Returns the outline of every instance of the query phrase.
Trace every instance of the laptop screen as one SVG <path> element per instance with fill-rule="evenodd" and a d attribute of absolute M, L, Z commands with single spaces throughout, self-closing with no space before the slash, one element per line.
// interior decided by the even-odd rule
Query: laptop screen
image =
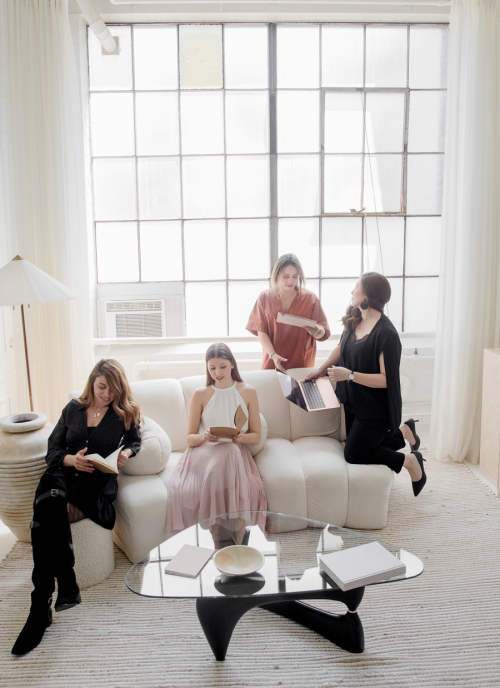
<path fill-rule="evenodd" d="M 298 382 L 289 376 L 282 373 L 277 370 L 277 375 L 284 395 L 287 400 L 303 409 L 308 410 L 298 383 Z"/>

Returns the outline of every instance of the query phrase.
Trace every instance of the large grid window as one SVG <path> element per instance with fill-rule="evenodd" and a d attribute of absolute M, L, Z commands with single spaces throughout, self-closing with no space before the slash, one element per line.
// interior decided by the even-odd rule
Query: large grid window
<path fill-rule="evenodd" d="M 447 27 L 430 25 L 292 25 L 111 25 L 111 33 L 119 38 L 120 55 L 103 55 L 97 39 L 89 32 L 90 123 L 98 282 L 183 282 L 187 336 L 242 335 L 250 309 L 261 290 L 267 288 L 271 264 L 283 252 L 296 252 L 304 267 L 308 287 L 319 295 L 334 333 L 341 332 L 339 322 L 360 272 L 374 269 L 389 277 L 393 294 L 387 313 L 400 331 L 433 332 L 436 326 L 445 112 Z"/>

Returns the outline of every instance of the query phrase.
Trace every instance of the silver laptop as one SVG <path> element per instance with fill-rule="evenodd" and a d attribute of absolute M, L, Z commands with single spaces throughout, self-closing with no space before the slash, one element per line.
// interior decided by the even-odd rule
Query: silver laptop
<path fill-rule="evenodd" d="M 305 380 L 297 381 L 288 375 L 276 371 L 284 396 L 292 403 L 307 411 L 316 411 L 336 408 L 340 407 L 340 403 L 332 387 L 330 380 L 326 377 L 322 377 L 312 380 Z"/>

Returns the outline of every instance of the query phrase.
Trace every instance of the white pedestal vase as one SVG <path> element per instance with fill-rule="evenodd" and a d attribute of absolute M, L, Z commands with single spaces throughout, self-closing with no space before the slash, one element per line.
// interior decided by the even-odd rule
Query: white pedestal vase
<path fill-rule="evenodd" d="M 45 414 L 32 412 L 15 414 L 0 419 L 0 518 L 20 541 L 31 542 L 29 524 L 32 519 L 34 495 L 41 476 L 47 468 L 45 460 L 48 438 L 55 425 L 48 423 Z"/>

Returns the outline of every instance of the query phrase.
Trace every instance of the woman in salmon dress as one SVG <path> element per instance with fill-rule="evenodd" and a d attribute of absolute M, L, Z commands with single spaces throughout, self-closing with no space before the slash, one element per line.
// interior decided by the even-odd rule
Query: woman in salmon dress
<path fill-rule="evenodd" d="M 207 374 L 207 386 L 196 390 L 190 402 L 187 440 L 188 448 L 180 458 L 167 484 L 167 537 L 198 523 L 208 520 L 208 525 L 218 527 L 216 516 L 226 513 L 242 511 L 267 511 L 267 502 L 261 477 L 247 445 L 258 445 L 261 438 L 261 426 L 258 400 L 256 390 L 241 379 L 235 360 L 228 346 L 220 342 L 210 346 L 206 354 Z M 231 439 L 221 439 L 211 434 L 210 427 L 235 427 L 234 418 L 239 405 L 248 419 L 237 436 Z"/>
<path fill-rule="evenodd" d="M 270 369 L 277 368 L 283 372 L 287 369 L 309 367 L 315 366 L 316 348 L 316 341 L 325 341 L 331 336 L 326 316 L 316 295 L 305 288 L 305 278 L 299 259 L 293 254 L 289 253 L 280 257 L 274 266 L 271 276 L 271 288 L 261 292 L 251 313 L 246 329 L 258 337 L 263 349 L 262 369 Z M 317 327 L 301 327 L 277 322 L 277 317 L 279 312 L 317 321 Z"/>

